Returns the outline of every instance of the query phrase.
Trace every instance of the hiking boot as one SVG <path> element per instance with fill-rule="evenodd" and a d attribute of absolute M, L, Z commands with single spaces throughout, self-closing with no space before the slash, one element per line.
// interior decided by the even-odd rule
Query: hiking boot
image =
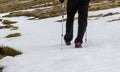
<path fill-rule="evenodd" d="M 76 42 L 75 44 L 75 48 L 82 48 L 81 42 Z"/>
<path fill-rule="evenodd" d="M 72 44 L 70 42 L 66 42 L 64 43 L 68 46 Z"/>

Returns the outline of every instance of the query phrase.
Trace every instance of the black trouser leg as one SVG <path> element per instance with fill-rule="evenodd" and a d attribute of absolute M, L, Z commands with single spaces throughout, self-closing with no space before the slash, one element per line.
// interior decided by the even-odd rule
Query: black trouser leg
<path fill-rule="evenodd" d="M 79 5 L 78 10 L 79 17 L 78 18 L 78 31 L 77 38 L 75 39 L 75 43 L 78 42 L 82 42 L 80 43 L 84 42 L 82 41 L 85 31 L 86 31 L 87 23 L 88 12 L 89 0 L 87 3 L 86 1 L 84 2 L 85 1 L 81 2 L 81 5 Z"/>
<path fill-rule="evenodd" d="M 66 28 L 66 33 L 64 37 L 64 38 L 66 42 L 70 42 L 72 40 L 73 36 L 73 28 L 74 16 L 77 10 L 77 3 L 76 5 L 77 1 L 75 0 L 68 0 L 67 5 L 67 15 Z"/>

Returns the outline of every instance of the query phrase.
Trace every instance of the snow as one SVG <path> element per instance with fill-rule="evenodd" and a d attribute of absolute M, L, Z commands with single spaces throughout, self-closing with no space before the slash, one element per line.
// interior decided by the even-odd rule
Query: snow
<path fill-rule="evenodd" d="M 47 9 L 55 7 L 53 6 L 49 6 L 47 7 L 43 7 L 30 9 L 23 10 L 13 11 L 14 12 L 26 12 L 27 11 L 28 12 L 33 11 L 38 9 L 39 10 Z"/>
<path fill-rule="evenodd" d="M 63 42 L 63 48 L 61 51 L 61 23 L 55 21 L 61 19 L 61 17 L 57 17 L 39 20 L 28 20 L 27 21 L 28 17 L 21 17 L 5 18 L 3 19 L 8 19 L 13 21 L 17 21 L 19 22 L 15 25 L 19 27 L 19 29 L 18 30 L 12 31 L 7 29 L 1 30 L 0 31 L 0 44 L 6 45 L 14 48 L 21 51 L 24 54 L 13 57 L 8 56 L 0 60 L 0 67 L 4 67 L 3 72 L 119 72 L 120 70 L 120 29 L 120 21 L 107 22 L 110 20 L 115 19 L 120 17 L 120 14 L 116 14 L 118 15 L 107 16 L 105 17 L 101 17 L 97 19 L 92 19 L 88 20 L 87 35 L 88 41 L 87 43 L 83 42 L 83 48 L 77 49 L 74 48 L 74 41 L 73 39 L 72 44 L 71 46 L 66 46 Z M 115 8 L 111 9 L 96 11 L 89 12 L 89 15 L 105 14 L 111 12 L 118 12 L 120 13 L 120 8 Z M 18 32 L 22 34 L 22 36 L 20 37 L 7 39 L 3 37 L 11 33 L 16 33 L 14 32 Z M 75 20 L 74 29 L 74 40 L 75 39 L 77 31 L 77 20 Z M 0 14 L 1 17 L 4 14 Z M 65 26 L 65 21 L 64 23 L 64 28 Z"/>
<path fill-rule="evenodd" d="M 89 15 L 94 15 L 103 14 L 112 13 L 110 12 L 114 13 L 118 12 L 119 13 L 120 12 L 120 8 L 118 7 L 119 8 L 108 9 L 104 10 L 94 11 L 89 12 Z"/>

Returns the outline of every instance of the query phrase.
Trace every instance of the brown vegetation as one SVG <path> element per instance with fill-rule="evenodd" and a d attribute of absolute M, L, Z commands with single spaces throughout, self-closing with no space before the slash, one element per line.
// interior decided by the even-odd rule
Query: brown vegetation
<path fill-rule="evenodd" d="M 6 20 L 3 20 L 2 23 L 5 24 L 13 24 L 18 22 Z"/>
<path fill-rule="evenodd" d="M 19 28 L 11 24 L 13 24 L 18 23 L 15 21 L 13 21 L 0 19 L 1 23 L 2 21 L 3 26 L 0 26 L 0 29 L 4 29 L 8 28 L 6 29 L 16 30 Z"/>
<path fill-rule="evenodd" d="M 7 38 L 18 37 L 22 35 L 19 33 L 12 33 L 14 34 L 10 34 L 4 37 Z"/>
<path fill-rule="evenodd" d="M 56 0 L 50 0 L 52 1 L 48 0 L 13 0 L 13 1 L 8 3 L 7 1 L 6 4 L 9 5 L 6 7 L 5 5 L 5 9 L 3 9 L 7 11 L 1 11 L 3 12 L 12 11 L 21 10 L 35 8 L 39 8 L 37 9 L 36 9 L 32 11 L 22 11 L 12 12 L 9 14 L 3 17 L 8 17 L 21 16 L 25 16 L 34 17 L 40 19 L 52 17 L 59 16 L 61 15 L 61 6 L 59 0 L 58 1 Z M 89 9 L 91 10 L 95 10 L 106 9 L 116 7 L 120 7 L 120 1 L 118 0 L 91 0 L 90 6 Z M 48 8 L 40 9 L 40 8 L 44 8 L 42 7 L 50 7 Z M 65 3 L 65 9 L 66 7 L 66 1 Z M 10 8 L 8 9 L 7 7 L 8 7 Z M 11 4 L 13 5 L 10 5 Z M 66 11 L 65 12 L 66 14 Z"/>
<path fill-rule="evenodd" d="M 6 46 L 0 46 L 0 50 L 1 50 L 0 54 L 2 57 L 9 56 L 14 56 L 22 54 L 20 51 L 14 49 L 14 48 Z"/>

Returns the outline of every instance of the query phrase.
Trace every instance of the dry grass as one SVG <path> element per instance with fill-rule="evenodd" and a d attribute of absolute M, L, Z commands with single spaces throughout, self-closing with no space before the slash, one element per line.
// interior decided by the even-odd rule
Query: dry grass
<path fill-rule="evenodd" d="M 120 18 L 116 18 L 118 19 L 113 19 L 108 21 L 108 22 L 119 21 L 120 21 Z"/>
<path fill-rule="evenodd" d="M 15 0 L 8 2 L 6 2 L 10 0 L 6 0 L 5 4 L 4 5 L 3 4 L 3 3 L 0 5 L 0 13 L 1 12 L 6 12 L 11 11 L 22 10 L 34 8 L 39 8 L 48 7 L 50 8 L 40 9 L 36 9 L 32 11 L 24 11 L 12 12 L 5 16 L 3 17 L 13 17 L 22 16 L 35 17 L 31 19 L 36 19 L 36 18 L 40 19 L 52 17 L 59 16 L 61 15 L 61 5 L 59 1 L 60 0 Z M 90 7 L 89 5 L 89 10 L 98 10 L 112 8 L 116 7 L 120 7 L 120 1 L 118 0 L 91 0 Z M 65 7 L 66 9 L 66 1 L 65 3 Z M 65 14 L 66 14 L 66 10 L 65 9 Z M 1 7 L 5 8 L 4 9 L 1 8 Z M 3 5 L 2 7 L 1 5 Z M 5 10 L 3 11 L 1 10 Z"/>
<path fill-rule="evenodd" d="M 5 24 L 13 24 L 18 22 L 6 20 L 3 20 L 2 23 Z"/>
<path fill-rule="evenodd" d="M 10 34 L 4 37 L 7 38 L 18 37 L 22 35 L 19 33 L 12 33 L 14 34 Z"/>
<path fill-rule="evenodd" d="M 43 5 L 40 4 L 42 4 L 55 1 L 56 0 L 9 0 L 3 1 L 5 0 L 0 0 L 0 13 L 13 11 L 20 10 L 30 9 L 33 8 L 37 8 Z M 35 6 L 38 5 L 40 6 Z"/>
<path fill-rule="evenodd" d="M 3 26 L 0 26 L 0 29 L 6 29 L 17 30 L 19 28 L 17 27 L 12 24 L 18 23 L 16 21 L 12 21 L 6 20 L 1 19 Z"/>
<path fill-rule="evenodd" d="M 44 1 L 45 4 L 41 5 L 43 4 L 39 5 L 41 4 L 37 5 L 31 7 L 46 7 L 53 6 L 53 7 L 42 9 L 38 9 L 31 11 L 23 11 L 25 12 L 21 11 L 17 12 L 12 12 L 8 15 L 7 15 L 3 17 L 7 17 L 22 16 L 34 17 L 36 17 L 32 19 L 38 18 L 39 19 L 40 19 L 52 17 L 59 16 L 61 15 L 61 6 L 59 2 L 57 1 L 56 1 L 52 3 L 52 0 L 50 4 L 50 2 L 46 2 Z M 119 7 L 120 5 L 120 1 L 119 0 L 113 1 L 115 0 L 110 1 L 112 0 L 92 0 L 89 8 L 91 10 L 95 10 L 106 9 L 115 7 Z M 65 13 L 66 15 L 66 11 L 65 9 Z M 66 9 L 66 4 L 65 7 Z M 43 3 L 42 1 L 41 3 Z"/>
<path fill-rule="evenodd" d="M 33 11 L 29 11 L 28 13 L 28 11 L 24 12 L 20 11 L 21 12 L 15 12 L 8 14 L 10 15 L 3 16 L 6 17 L 10 17 L 19 16 L 23 16 L 34 17 L 40 19 L 46 18 L 53 17 L 61 15 L 61 13 L 60 6 L 56 6 L 58 7 L 54 7 L 45 9 L 40 10 L 42 9 L 37 9 Z M 58 10 L 58 8 L 59 8 L 59 9 Z"/>
<path fill-rule="evenodd" d="M 120 7 L 120 1 L 119 0 L 113 1 L 115 0 L 110 1 L 112 0 L 107 1 L 109 0 L 104 0 L 104 1 L 97 3 L 92 3 L 90 4 L 90 8 L 89 9 L 93 11 L 96 10 L 107 9 L 111 8 Z"/>
<path fill-rule="evenodd" d="M 95 18 L 93 19 L 98 19 L 102 17 L 110 16 L 118 14 L 120 14 L 119 12 L 114 12 L 116 13 L 109 12 L 111 13 L 103 14 L 93 15 L 88 17 L 88 19 L 90 19 Z M 120 19 L 115 19 L 113 20 L 109 20 L 112 21 L 116 21 Z M 58 21 L 56 22 L 62 22 L 62 20 L 56 20 Z M 68 19 L 64 19 L 63 21 L 66 21 Z M 78 19 L 78 17 L 73 18 L 76 19 Z"/>
<path fill-rule="evenodd" d="M 104 17 L 113 15 L 120 14 L 119 12 L 116 12 L 114 13 L 111 12 L 106 14 L 101 14 L 90 16 L 89 17 L 89 18 L 100 17 Z"/>
<path fill-rule="evenodd" d="M 6 46 L 1 46 L 0 49 L 2 49 L 2 53 L 0 54 L 4 57 L 5 56 L 14 56 L 22 54 L 20 51 L 14 49 L 14 48 Z"/>
<path fill-rule="evenodd" d="M 3 67 L 2 69 L 0 66 L 0 72 L 2 72 Z"/>
<path fill-rule="evenodd" d="M 0 23 L 2 20 L 3 19 L 0 19 Z"/>

